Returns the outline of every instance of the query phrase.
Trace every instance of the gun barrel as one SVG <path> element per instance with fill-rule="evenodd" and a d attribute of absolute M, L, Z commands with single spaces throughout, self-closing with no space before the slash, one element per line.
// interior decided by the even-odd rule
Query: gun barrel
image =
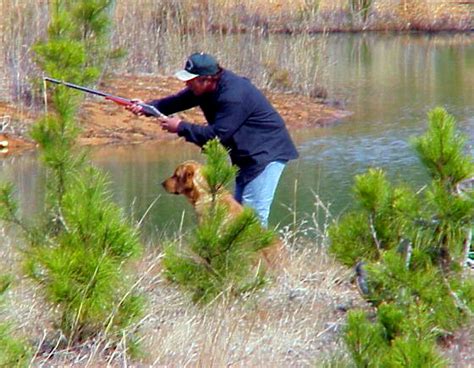
<path fill-rule="evenodd" d="M 86 92 L 104 97 L 110 96 L 109 95 L 109 94 L 81 86 L 71 83 L 66 82 L 48 77 L 44 77 L 44 80 L 57 84 L 61 84 L 71 88 Z"/>
<path fill-rule="evenodd" d="M 74 89 L 93 94 L 104 97 L 107 99 L 124 106 L 131 105 L 133 104 L 132 100 L 125 98 L 113 95 L 99 91 L 63 81 L 48 77 L 44 77 L 43 80 L 51 82 L 57 84 L 63 85 Z M 143 103 L 138 104 L 142 107 L 144 113 L 151 116 L 166 118 L 167 116 L 162 113 L 157 109 L 154 106 Z"/>

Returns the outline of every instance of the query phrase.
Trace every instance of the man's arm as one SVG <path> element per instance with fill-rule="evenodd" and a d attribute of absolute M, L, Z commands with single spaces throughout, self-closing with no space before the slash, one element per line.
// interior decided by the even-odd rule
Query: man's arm
<path fill-rule="evenodd" d="M 248 114 L 242 103 L 236 102 L 227 102 L 222 104 L 216 114 L 215 120 L 207 125 L 198 125 L 182 121 L 178 124 L 176 132 L 180 136 L 184 137 L 187 141 L 192 142 L 200 146 L 202 146 L 208 141 L 216 137 L 224 144 L 232 137 L 237 129 L 245 122 L 248 117 Z"/>
<path fill-rule="evenodd" d="M 145 102 L 139 99 L 134 99 L 130 100 L 135 103 L 125 108 L 137 115 L 152 116 L 146 113 L 140 105 L 145 103 L 152 106 L 156 108 L 161 112 L 166 115 L 170 115 L 177 112 L 182 111 L 189 109 L 198 105 L 198 102 L 193 93 L 187 88 L 186 88 L 174 95 L 169 96 L 161 99 L 157 99 Z"/>
<path fill-rule="evenodd" d="M 195 95 L 187 87 L 176 94 L 166 97 L 159 99 L 153 100 L 146 102 L 146 103 L 155 107 L 160 111 L 166 115 L 170 115 L 180 111 L 183 111 L 189 109 L 198 105 L 198 101 Z"/>

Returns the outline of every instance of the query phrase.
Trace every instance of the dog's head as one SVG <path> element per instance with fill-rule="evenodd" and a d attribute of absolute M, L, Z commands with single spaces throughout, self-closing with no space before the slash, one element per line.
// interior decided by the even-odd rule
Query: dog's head
<path fill-rule="evenodd" d="M 162 184 L 165 190 L 169 193 L 178 195 L 181 194 L 185 195 L 193 204 L 196 203 L 199 198 L 206 190 L 205 185 L 205 181 L 201 173 L 202 165 L 194 161 L 186 161 L 178 166 L 171 177 L 167 178 Z"/>

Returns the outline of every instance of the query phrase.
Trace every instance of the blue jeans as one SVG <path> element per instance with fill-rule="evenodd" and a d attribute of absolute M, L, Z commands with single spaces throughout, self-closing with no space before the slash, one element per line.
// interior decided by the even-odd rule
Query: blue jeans
<path fill-rule="evenodd" d="M 265 228 L 268 227 L 268 220 L 270 209 L 279 180 L 284 168 L 285 168 L 286 162 L 280 161 L 273 161 L 266 166 L 263 172 L 262 172 L 254 179 L 245 185 L 240 185 L 236 183 L 234 196 L 237 201 L 243 205 L 254 209 L 261 223 Z"/>

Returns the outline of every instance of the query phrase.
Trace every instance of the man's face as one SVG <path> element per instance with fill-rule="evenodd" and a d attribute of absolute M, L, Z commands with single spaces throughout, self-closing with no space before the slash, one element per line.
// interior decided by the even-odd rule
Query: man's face
<path fill-rule="evenodd" d="M 208 78 L 202 77 L 197 77 L 195 78 L 190 80 L 186 82 L 185 82 L 187 87 L 197 96 L 200 96 L 204 94 L 212 91 L 213 89 L 214 84 Z"/>

